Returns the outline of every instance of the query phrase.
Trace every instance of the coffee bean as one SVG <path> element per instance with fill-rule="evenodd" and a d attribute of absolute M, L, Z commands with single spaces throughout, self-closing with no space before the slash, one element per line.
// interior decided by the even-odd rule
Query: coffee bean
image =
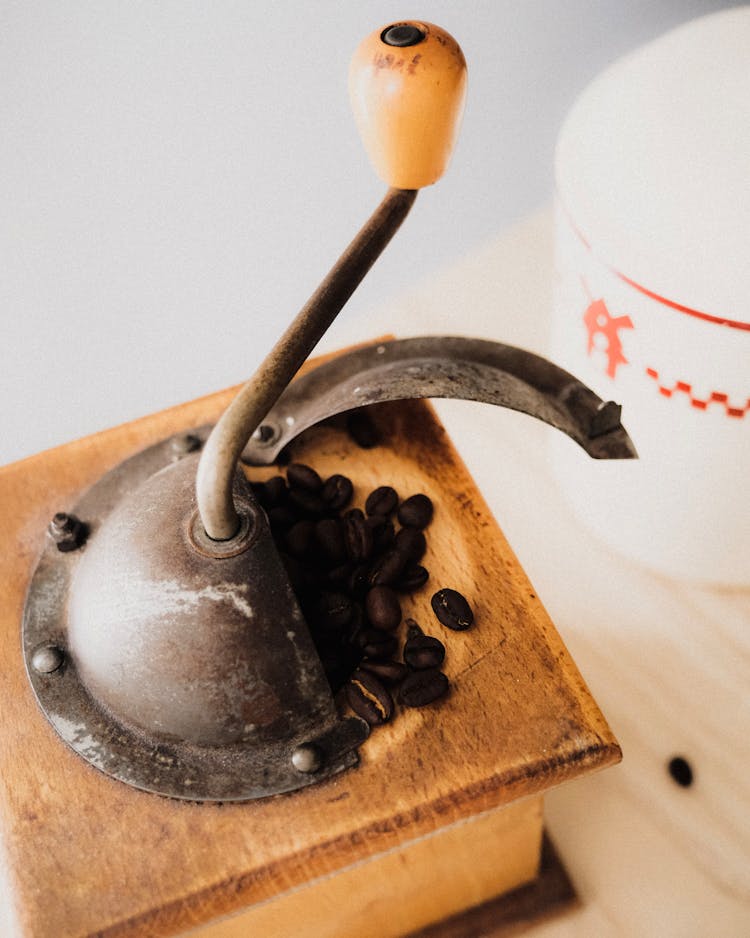
<path fill-rule="evenodd" d="M 449 681 L 445 674 L 436 668 L 413 671 L 402 683 L 399 694 L 399 698 L 402 704 L 407 707 L 421 707 L 429 704 L 446 694 L 449 688 Z"/>
<path fill-rule="evenodd" d="M 395 529 L 393 524 L 386 519 L 379 515 L 374 515 L 365 519 L 366 523 L 372 532 L 373 548 L 373 553 L 378 554 L 382 553 L 390 549 L 395 544 Z"/>
<path fill-rule="evenodd" d="M 405 664 L 416 670 L 421 670 L 441 667 L 445 657 L 445 647 L 437 638 L 422 634 L 417 634 L 409 637 L 404 645 L 403 656 Z"/>
<path fill-rule="evenodd" d="M 335 474 L 328 478 L 322 488 L 322 498 L 329 510 L 337 511 L 347 506 L 351 500 L 353 493 L 353 486 L 351 480 L 344 476 L 339 474 Z"/>
<path fill-rule="evenodd" d="M 308 520 L 304 520 L 295 523 L 286 534 L 285 538 L 285 542 L 288 552 L 295 557 L 302 557 L 309 551 L 313 541 L 315 526 L 313 522 Z"/>
<path fill-rule="evenodd" d="M 292 507 L 283 504 L 269 508 L 267 513 L 268 521 L 273 531 L 283 531 L 292 527 L 298 519 L 296 514 Z"/>
<path fill-rule="evenodd" d="M 379 515 L 386 517 L 390 516 L 396 509 L 398 505 L 398 494 L 391 486 L 380 486 L 370 493 L 367 498 L 365 504 L 365 511 L 368 516 Z"/>
<path fill-rule="evenodd" d="M 285 479 L 281 476 L 275 476 L 268 479 L 263 485 L 263 494 L 260 500 L 262 505 L 267 508 L 278 506 L 285 503 L 288 497 L 288 488 Z"/>
<path fill-rule="evenodd" d="M 317 606 L 317 621 L 324 630 L 339 630 L 351 622 L 353 611 L 353 604 L 350 598 L 342 593 L 330 592 L 325 592 L 320 595 Z"/>
<path fill-rule="evenodd" d="M 329 518 L 321 520 L 314 524 L 315 541 L 325 561 L 331 565 L 338 566 L 342 564 L 346 558 L 346 553 L 342 528 L 338 519 Z"/>
<path fill-rule="evenodd" d="M 433 505 L 429 497 L 423 494 L 416 494 L 406 499 L 399 507 L 397 516 L 400 523 L 404 526 L 408 527 L 423 528 L 430 524 L 433 514 Z"/>
<path fill-rule="evenodd" d="M 365 599 L 365 612 L 370 623 L 375 627 L 389 631 L 396 629 L 401 621 L 401 606 L 397 595 L 393 589 L 385 585 L 376 585 L 369 590 Z"/>
<path fill-rule="evenodd" d="M 466 630 L 470 628 L 474 620 L 473 612 L 468 602 L 462 594 L 450 588 L 443 588 L 434 594 L 431 600 L 431 604 L 434 612 L 439 621 L 448 628 L 458 631 Z"/>
<path fill-rule="evenodd" d="M 380 441 L 380 435 L 368 412 L 362 408 L 351 412 L 347 415 L 346 422 L 347 431 L 354 442 L 361 448 L 370 449 L 378 445 Z"/>
<path fill-rule="evenodd" d="M 326 506 L 319 494 L 304 488 L 291 488 L 289 496 L 289 503 L 300 514 L 306 517 L 318 518 L 326 513 Z"/>
<path fill-rule="evenodd" d="M 429 573 L 426 568 L 418 564 L 409 564 L 395 583 L 395 588 L 400 592 L 409 593 L 413 592 L 422 587 L 429 577 Z"/>
<path fill-rule="evenodd" d="M 422 559 L 426 550 L 426 538 L 422 531 L 417 528 L 411 527 L 404 527 L 396 534 L 394 548 L 416 564 Z"/>
<path fill-rule="evenodd" d="M 344 537 L 347 554 L 356 564 L 366 560 L 370 557 L 373 546 L 372 531 L 366 523 L 363 512 L 358 509 L 353 509 L 344 514 Z"/>
<path fill-rule="evenodd" d="M 370 672 L 357 669 L 346 686 L 346 698 L 352 710 L 372 726 L 387 722 L 393 714 L 394 705 L 392 696 L 377 677 Z"/>
<path fill-rule="evenodd" d="M 287 473 L 287 480 L 290 487 L 303 490 L 314 493 L 320 492 L 323 486 L 321 478 L 317 472 L 309 466 L 299 463 L 293 463 L 288 466 Z"/>
<path fill-rule="evenodd" d="M 388 551 L 380 557 L 372 564 L 369 577 L 369 581 L 372 586 L 383 585 L 392 585 L 396 583 L 403 572 L 406 565 L 406 558 L 393 549 Z"/>
<path fill-rule="evenodd" d="M 397 651 L 398 645 L 398 640 L 393 634 L 377 628 L 367 628 L 360 631 L 358 638 L 358 643 L 364 655 L 373 658 L 387 658 L 393 655 Z"/>
<path fill-rule="evenodd" d="M 365 657 L 359 663 L 360 668 L 373 674 L 386 684 L 398 684 L 408 675 L 409 671 L 405 664 L 389 659 L 382 659 Z"/>

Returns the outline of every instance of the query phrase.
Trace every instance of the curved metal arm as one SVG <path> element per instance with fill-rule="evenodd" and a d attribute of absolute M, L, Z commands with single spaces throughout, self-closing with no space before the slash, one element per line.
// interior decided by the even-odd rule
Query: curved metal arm
<path fill-rule="evenodd" d="M 455 398 L 487 402 L 527 413 L 567 433 L 593 458 L 637 458 L 635 447 L 620 422 L 620 405 L 604 401 L 573 376 L 549 361 L 526 350 L 490 341 L 453 337 L 424 337 L 379 343 L 336 358 L 293 382 L 264 420 L 265 433 L 249 442 L 243 453 L 243 461 L 257 465 L 271 464 L 284 446 L 309 427 L 329 417 L 368 404 L 412 398 Z"/>
<path fill-rule="evenodd" d="M 287 386 L 402 223 L 416 198 L 417 191 L 391 188 L 373 214 L 251 378 L 241 390 L 222 416 L 208 439 L 199 463 L 196 484 L 197 505 L 203 525 L 209 537 L 218 541 L 231 539 L 239 528 L 240 521 L 232 497 L 233 479 L 239 457 L 248 440 Z"/>

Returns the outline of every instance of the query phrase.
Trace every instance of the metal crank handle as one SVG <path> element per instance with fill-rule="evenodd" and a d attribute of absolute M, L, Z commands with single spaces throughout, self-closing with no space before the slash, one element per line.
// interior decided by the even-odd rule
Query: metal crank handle
<path fill-rule="evenodd" d="M 240 530 L 240 518 L 233 501 L 233 477 L 243 448 L 393 236 L 413 204 L 418 189 L 435 182 L 443 174 L 453 146 L 465 96 L 466 66 L 459 46 L 451 36 L 429 23 L 397 23 L 368 37 L 355 53 L 350 70 L 350 95 L 357 123 L 375 169 L 390 187 L 385 198 L 251 378 L 223 414 L 206 443 L 197 471 L 196 494 L 201 523 L 211 540 L 228 541 Z"/>
<path fill-rule="evenodd" d="M 454 398 L 486 402 L 529 414 L 568 434 L 593 458 L 637 458 L 637 451 L 620 421 L 620 405 L 604 401 L 572 375 L 547 360 L 523 349 L 485 340 L 454 337 L 421 337 L 380 343 L 339 356 L 293 382 L 277 402 L 243 452 L 243 462 L 255 465 L 270 465 L 284 447 L 307 428 L 337 414 L 368 404 L 415 398 Z"/>

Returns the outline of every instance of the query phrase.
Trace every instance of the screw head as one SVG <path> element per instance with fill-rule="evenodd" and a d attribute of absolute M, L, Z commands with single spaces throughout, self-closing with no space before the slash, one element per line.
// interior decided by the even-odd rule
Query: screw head
<path fill-rule="evenodd" d="M 190 453 L 198 451 L 202 446 L 202 440 L 197 436 L 193 434 L 186 434 L 175 437 L 171 442 L 171 447 L 173 455 L 177 459 L 184 457 Z"/>
<path fill-rule="evenodd" d="M 317 772 L 323 766 L 323 754 L 319 747 L 312 743 L 303 743 L 296 747 L 292 755 L 292 764 L 299 772 L 310 774 Z"/>
<path fill-rule="evenodd" d="M 59 647 L 52 645 L 44 645 L 34 651 L 31 662 L 33 668 L 37 673 L 44 674 L 52 673 L 59 669 L 62 665 L 64 660 L 64 653 Z"/>

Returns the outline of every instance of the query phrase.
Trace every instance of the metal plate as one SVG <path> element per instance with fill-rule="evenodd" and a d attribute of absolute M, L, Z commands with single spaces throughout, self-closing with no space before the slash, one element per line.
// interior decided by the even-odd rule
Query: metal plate
<path fill-rule="evenodd" d="M 311 733 L 309 728 L 283 740 L 265 740 L 262 745 L 232 744 L 219 747 L 188 744 L 175 739 L 155 738 L 114 718 L 92 698 L 80 678 L 74 658 L 68 652 L 66 619 L 71 585 L 87 544 L 78 550 L 61 552 L 50 536 L 33 577 L 28 593 L 23 624 L 23 647 L 28 675 L 42 711 L 66 744 L 98 770 L 140 789 L 187 800 L 248 800 L 307 786 L 357 763 L 356 747 L 367 737 L 368 727 L 362 720 L 339 718 L 331 697 L 327 718 Z M 107 515 L 132 491 L 164 467 L 201 444 L 181 434 L 141 452 L 112 470 L 83 496 L 73 511 L 89 526 L 88 542 L 90 546 Z M 209 427 L 192 432 L 199 442 L 207 438 Z M 60 666 L 48 671 L 60 660 Z"/>

